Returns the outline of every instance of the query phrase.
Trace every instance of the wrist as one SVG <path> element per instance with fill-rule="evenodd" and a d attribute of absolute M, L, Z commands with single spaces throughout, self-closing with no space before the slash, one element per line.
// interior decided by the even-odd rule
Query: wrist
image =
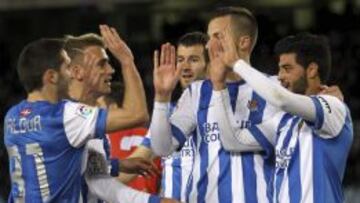
<path fill-rule="evenodd" d="M 125 59 L 119 60 L 120 63 L 122 67 L 134 66 L 135 65 L 134 60 L 129 58 L 130 59 Z"/>
<path fill-rule="evenodd" d="M 172 101 L 171 100 L 171 95 L 172 97 L 171 93 L 156 93 L 155 96 L 155 101 L 158 102 L 164 103 Z"/>

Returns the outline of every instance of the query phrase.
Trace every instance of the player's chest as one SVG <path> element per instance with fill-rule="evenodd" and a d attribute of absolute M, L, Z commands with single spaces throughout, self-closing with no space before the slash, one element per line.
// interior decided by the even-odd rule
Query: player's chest
<path fill-rule="evenodd" d="M 276 161 L 276 169 L 286 169 L 291 166 L 291 162 L 295 161 L 295 160 L 300 158 L 300 154 L 304 154 L 304 152 L 309 156 L 308 151 L 309 153 L 309 149 L 307 149 L 312 147 L 312 141 L 313 137 L 311 128 L 302 120 L 294 118 L 289 120 L 285 125 L 278 129 L 277 134 L 278 132 L 275 149 Z"/>

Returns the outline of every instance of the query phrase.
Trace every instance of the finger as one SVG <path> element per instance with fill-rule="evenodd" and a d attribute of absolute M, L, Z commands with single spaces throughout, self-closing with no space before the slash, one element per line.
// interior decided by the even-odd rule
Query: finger
<path fill-rule="evenodd" d="M 170 48 L 170 63 L 172 66 L 173 67 L 177 66 L 176 65 L 176 54 L 175 47 L 171 45 Z"/>
<path fill-rule="evenodd" d="M 111 30 L 115 40 L 123 41 L 119 34 L 118 33 L 115 28 L 112 27 L 110 28 Z"/>
<path fill-rule="evenodd" d="M 102 33 L 101 31 L 101 33 L 104 39 L 104 40 L 108 46 L 108 47 L 113 45 L 114 44 L 115 44 L 112 34 L 111 30 L 110 30 L 109 26 L 105 25 L 104 24 L 101 28 Z"/>
<path fill-rule="evenodd" d="M 158 68 L 159 66 L 159 54 L 158 50 L 155 50 L 153 56 L 153 62 L 154 70 Z"/>
<path fill-rule="evenodd" d="M 170 64 L 171 52 L 171 48 L 169 44 L 170 43 L 166 43 L 165 48 L 165 64 L 169 65 Z"/>
<path fill-rule="evenodd" d="M 161 47 L 160 58 L 160 66 L 165 64 L 165 47 L 166 47 L 164 43 Z"/>

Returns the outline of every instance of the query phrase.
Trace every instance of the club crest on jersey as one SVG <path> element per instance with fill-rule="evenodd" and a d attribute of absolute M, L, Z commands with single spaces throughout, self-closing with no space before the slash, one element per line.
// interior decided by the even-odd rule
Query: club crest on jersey
<path fill-rule="evenodd" d="M 32 112 L 30 108 L 26 108 L 24 109 L 20 112 L 20 116 L 23 117 L 25 117 L 29 115 L 30 113 L 31 115 L 31 111 Z"/>
<path fill-rule="evenodd" d="M 258 102 L 255 100 L 249 100 L 247 106 L 250 111 L 253 112 L 258 110 Z"/>
<path fill-rule="evenodd" d="M 76 111 L 76 115 L 77 113 L 78 115 L 86 118 L 87 117 L 93 113 L 94 109 L 91 107 L 84 105 L 82 105 L 78 107 Z"/>

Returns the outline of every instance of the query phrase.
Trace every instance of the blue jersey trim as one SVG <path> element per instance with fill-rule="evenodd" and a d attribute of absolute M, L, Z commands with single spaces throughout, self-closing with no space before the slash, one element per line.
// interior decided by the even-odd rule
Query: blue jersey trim
<path fill-rule="evenodd" d="M 110 159 L 111 170 L 110 171 L 111 176 L 116 177 L 119 175 L 119 170 L 120 170 L 119 166 L 120 162 L 119 159 Z"/>
<path fill-rule="evenodd" d="M 101 138 L 101 139 L 105 138 L 106 130 L 107 113 L 107 111 L 103 109 L 99 109 L 98 115 L 96 123 L 96 127 L 95 134 L 96 138 Z"/>
<path fill-rule="evenodd" d="M 322 106 L 318 98 L 316 97 L 310 97 L 312 100 L 315 106 L 316 113 L 316 117 L 315 117 L 316 119 L 314 123 L 315 125 L 315 129 L 321 129 L 322 126 L 324 122 L 324 114 Z"/>
<path fill-rule="evenodd" d="M 295 203 L 300 202 L 302 194 L 301 184 L 300 169 L 300 151 L 299 142 L 297 139 L 294 153 L 291 155 L 291 159 L 288 167 L 289 187 L 289 191 L 290 203 L 294 202 Z"/>
<path fill-rule="evenodd" d="M 151 149 L 151 139 L 147 137 L 144 137 L 144 138 L 141 144 L 140 145 L 145 147 Z"/>
<path fill-rule="evenodd" d="M 249 130 L 258 143 L 261 145 L 265 152 L 265 154 L 264 159 L 268 159 L 273 157 L 274 153 L 274 146 L 270 143 L 266 137 L 256 125 L 252 125 L 249 129 Z"/>
<path fill-rule="evenodd" d="M 173 184 L 172 191 L 172 198 L 176 199 L 180 201 L 181 200 L 181 196 L 182 180 L 182 175 L 181 162 L 181 158 L 177 158 L 179 159 L 174 159 L 172 165 L 173 170 L 172 179 Z"/>
<path fill-rule="evenodd" d="M 160 203 L 161 202 L 161 198 L 157 196 L 153 195 L 150 195 L 148 202 L 149 203 Z"/>
<path fill-rule="evenodd" d="M 179 145 L 178 149 L 176 150 L 181 150 L 181 149 L 185 143 L 186 141 L 186 137 L 182 131 L 177 127 L 173 125 L 171 125 L 171 129 L 173 136 L 178 141 Z"/>

